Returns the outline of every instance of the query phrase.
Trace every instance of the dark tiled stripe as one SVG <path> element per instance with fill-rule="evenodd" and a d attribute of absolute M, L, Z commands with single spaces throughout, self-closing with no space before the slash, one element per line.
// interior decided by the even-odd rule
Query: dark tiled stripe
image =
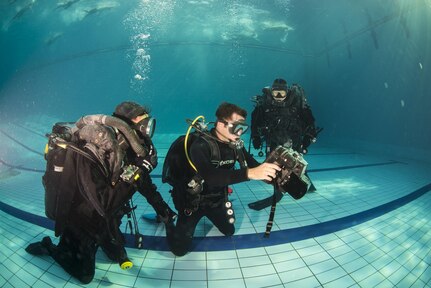
<path fill-rule="evenodd" d="M 331 168 L 311 169 L 307 170 L 307 172 L 311 173 L 318 172 L 322 172 L 339 170 L 343 170 L 361 168 L 376 166 L 379 166 L 395 164 L 401 164 L 401 162 L 393 161 L 389 161 L 387 162 L 376 163 L 370 164 L 353 165 L 347 166 L 335 167 Z"/>
<path fill-rule="evenodd" d="M 17 218 L 30 223 L 46 228 L 52 230 L 54 230 L 54 222 L 48 218 L 36 215 L 19 209 L 0 201 L 0 210 Z"/>
<path fill-rule="evenodd" d="M 402 164 L 401 162 L 393 161 L 387 161 L 389 162 L 374 163 L 368 164 L 354 165 L 335 167 L 328 168 L 314 169 L 310 169 L 306 171 L 309 173 L 324 172 L 328 171 L 343 170 L 354 169 L 359 168 L 363 168 L 377 166 L 389 165 L 394 164 Z M 163 176 L 159 174 L 155 174 L 150 176 L 153 178 L 160 178 Z"/>
<path fill-rule="evenodd" d="M 33 134 L 41 137 L 45 139 L 47 139 L 47 136 L 39 132 L 33 130 L 25 126 L 18 123 L 12 123 L 12 124 L 17 126 Z"/>
<path fill-rule="evenodd" d="M 368 210 L 344 217 L 337 219 L 317 224 L 277 231 L 272 232 L 269 239 L 262 239 L 264 243 L 262 246 L 276 245 L 279 244 L 303 240 L 324 235 L 335 232 L 358 225 L 383 215 L 401 207 L 419 198 L 431 190 L 431 183 L 430 183 L 407 195 L 387 203 Z M 235 248 L 252 248 L 248 246 L 247 239 L 252 235 L 250 234 L 245 236 L 241 246 Z M 251 240 L 256 242 L 256 239 Z"/>
<path fill-rule="evenodd" d="M 388 162 L 376 163 L 366 164 L 356 165 L 344 166 L 328 168 L 312 169 L 307 170 L 307 172 L 311 173 L 322 172 L 339 170 L 343 170 L 361 168 L 376 166 L 388 165 L 395 164 L 406 164 L 401 162 L 395 161 L 390 161 Z M 44 173 L 45 171 L 46 170 L 42 170 L 33 168 L 24 167 L 21 165 L 14 165 L 6 162 L 1 159 L 0 158 L 0 163 L 4 164 L 5 166 L 19 170 L 34 172 L 40 173 Z M 154 178 L 162 178 L 162 174 L 152 174 L 151 177 Z M 159 157 L 160 160 L 164 157 Z"/>
<path fill-rule="evenodd" d="M 36 150 L 35 150 L 19 141 L 13 137 L 11 136 L 7 133 L 0 129 L 0 132 L 10 139 L 16 143 L 29 151 L 30 151 L 38 155 L 43 156 L 44 156 L 44 154 Z"/>
<path fill-rule="evenodd" d="M 325 156 L 342 155 L 357 155 L 360 153 L 354 152 L 330 152 L 326 153 L 308 153 L 304 156 L 306 157 L 311 156 Z"/>
<path fill-rule="evenodd" d="M 32 168 L 23 167 L 20 165 L 13 165 L 4 161 L 1 159 L 0 158 L 0 163 L 1 163 L 6 166 L 10 168 L 13 168 L 19 170 L 33 172 L 41 173 L 45 173 L 45 170 L 43 170 Z"/>
<path fill-rule="evenodd" d="M 263 238 L 264 233 L 254 234 L 238 235 L 230 237 L 217 236 L 211 237 L 195 237 L 193 241 L 193 251 L 217 251 L 268 246 L 294 242 L 324 235 L 355 226 L 390 212 L 420 197 L 431 190 L 431 183 L 405 196 L 390 202 L 368 210 L 341 218 L 317 224 L 277 231 L 272 232 L 269 238 Z M 0 210 L 24 221 L 52 230 L 54 226 L 53 221 L 46 218 L 29 213 L 6 204 L 0 201 Z M 144 249 L 164 251 L 169 250 L 166 244 L 165 237 L 157 236 L 144 236 Z M 128 247 L 134 248 L 134 236 L 127 233 L 126 238 Z"/>

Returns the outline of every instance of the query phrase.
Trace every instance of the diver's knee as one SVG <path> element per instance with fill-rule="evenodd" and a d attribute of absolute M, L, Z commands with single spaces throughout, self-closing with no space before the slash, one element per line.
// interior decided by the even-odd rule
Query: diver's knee
<path fill-rule="evenodd" d="M 235 229 L 231 230 L 233 231 L 229 231 L 223 235 L 227 236 L 233 236 L 235 231 Z"/>
<path fill-rule="evenodd" d="M 171 251 L 175 256 L 180 257 L 181 257 L 187 254 L 188 250 L 189 249 L 171 249 Z"/>
<path fill-rule="evenodd" d="M 235 232 L 235 228 L 232 224 L 231 226 L 227 227 L 225 230 L 221 231 L 225 236 L 233 236 Z"/>
<path fill-rule="evenodd" d="M 84 284 L 88 284 L 92 281 L 94 277 L 94 272 L 93 274 L 87 275 L 83 275 L 78 278 L 79 281 Z"/>
<path fill-rule="evenodd" d="M 189 251 L 191 246 L 192 238 L 188 238 L 184 239 L 177 238 L 175 239 L 170 239 L 171 241 L 169 241 L 168 240 L 168 245 L 171 252 L 176 256 L 180 257 L 185 255 Z M 171 240 L 175 240 L 176 241 L 173 241 Z"/>

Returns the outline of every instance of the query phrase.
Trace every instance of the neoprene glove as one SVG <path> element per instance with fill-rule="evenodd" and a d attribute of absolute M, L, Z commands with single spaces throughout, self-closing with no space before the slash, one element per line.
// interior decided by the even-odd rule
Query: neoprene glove
<path fill-rule="evenodd" d="M 148 157 L 141 157 L 137 156 L 135 160 L 136 165 L 148 172 L 150 172 L 155 168 L 147 158 Z"/>
<path fill-rule="evenodd" d="M 153 145 L 150 145 L 148 154 L 144 157 L 138 156 L 135 158 L 135 164 L 140 167 L 149 172 L 151 172 L 157 166 L 158 162 L 157 152 L 156 151 Z"/>
<path fill-rule="evenodd" d="M 259 137 L 253 137 L 252 140 L 253 147 L 256 149 L 260 149 L 261 145 L 262 145 L 261 140 L 261 138 Z"/>

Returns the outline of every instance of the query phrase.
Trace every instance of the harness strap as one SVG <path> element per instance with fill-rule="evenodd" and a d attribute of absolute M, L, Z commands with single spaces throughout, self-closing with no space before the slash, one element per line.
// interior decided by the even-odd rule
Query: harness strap
<path fill-rule="evenodd" d="M 273 221 L 275 214 L 276 206 L 277 202 L 276 200 L 276 196 L 275 192 L 274 192 L 272 200 L 272 204 L 270 213 L 268 221 L 266 226 L 266 230 L 264 236 L 265 238 L 269 238 L 271 230 L 273 225 Z"/>
<path fill-rule="evenodd" d="M 220 150 L 217 144 L 214 140 L 202 133 L 201 136 L 208 144 L 210 148 L 211 156 L 210 158 L 211 162 L 216 168 L 219 167 L 221 158 L 220 151 Z"/>
<path fill-rule="evenodd" d="M 243 149 L 236 149 L 235 152 L 237 155 L 237 159 L 241 168 L 247 168 L 248 166 L 244 153 Z"/>
<path fill-rule="evenodd" d="M 102 206 L 102 204 L 99 199 L 97 199 L 96 195 L 92 192 L 96 190 L 94 183 L 93 183 L 86 178 L 83 179 L 83 177 L 87 177 L 90 175 L 84 175 L 78 170 L 83 170 L 79 168 L 82 163 L 82 157 L 87 158 L 81 154 L 77 155 L 76 169 L 77 173 L 76 174 L 76 178 L 78 189 L 83 197 L 88 201 L 90 202 L 97 212 L 101 217 L 105 217 L 106 213 L 105 209 Z M 90 182 L 85 184 L 82 184 L 86 182 Z M 73 151 L 75 150 L 70 150 Z"/>

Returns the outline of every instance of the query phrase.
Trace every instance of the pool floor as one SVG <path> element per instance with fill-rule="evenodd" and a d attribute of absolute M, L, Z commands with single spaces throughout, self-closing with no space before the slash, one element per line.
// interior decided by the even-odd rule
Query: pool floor
<path fill-rule="evenodd" d="M 309 193 L 298 201 L 286 194 L 277 206 L 274 226 L 269 238 L 263 238 L 270 208 L 259 211 L 250 210 L 246 204 L 272 195 L 272 187 L 258 180 L 234 185 L 230 198 L 235 208 L 236 232 L 233 237 L 225 237 L 205 218 L 198 224 L 192 251 L 183 257 L 175 257 L 166 247 L 164 226 L 153 221 L 153 210 L 137 192 L 134 197 L 140 233 L 144 234 L 144 249 L 136 249 L 128 242 L 127 252 L 134 265 L 132 269 L 124 271 L 99 251 L 97 255 L 96 276 L 90 284 L 82 285 L 68 274 L 48 256 L 36 257 L 26 253 L 24 249 L 29 243 L 40 240 L 47 235 L 57 242 L 51 229 L 52 223 L 46 219 L 44 212 L 44 192 L 41 182 L 45 163 L 42 154 L 46 140 L 43 136 L 44 127 L 35 124 L 24 126 L 0 124 L 2 151 L 0 157 L 0 287 L 236 287 L 431 287 L 431 192 L 431 163 L 391 158 L 351 150 L 345 147 L 326 147 L 316 144 L 305 157 L 309 164 L 307 171 L 318 191 Z M 159 151 L 159 166 L 152 172 L 153 180 L 166 201 L 173 207 L 168 185 L 162 183 L 160 177 L 163 160 L 169 146 L 178 135 L 155 135 L 154 141 Z"/>

